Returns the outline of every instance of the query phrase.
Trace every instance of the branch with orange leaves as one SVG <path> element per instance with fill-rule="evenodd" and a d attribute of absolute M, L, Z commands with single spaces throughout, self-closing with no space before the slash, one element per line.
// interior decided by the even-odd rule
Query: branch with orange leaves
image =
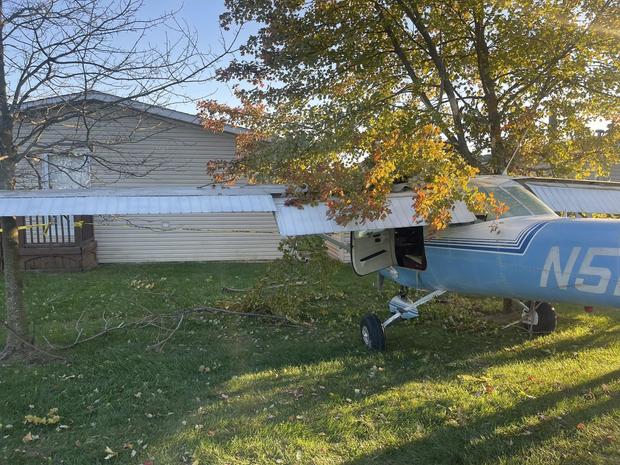
<path fill-rule="evenodd" d="M 432 124 L 421 126 L 407 126 L 407 114 L 397 112 L 377 118 L 353 137 L 332 143 L 328 134 L 314 133 L 312 138 L 287 129 L 281 137 L 268 137 L 268 131 L 273 131 L 274 118 L 261 107 L 244 102 L 242 107 L 233 107 L 207 101 L 200 104 L 200 114 L 207 129 L 222 129 L 227 124 L 245 124 L 250 128 L 263 127 L 260 131 L 250 130 L 237 138 L 237 157 L 233 160 L 210 161 L 206 166 L 215 183 L 232 183 L 241 178 L 255 181 L 287 184 L 288 205 L 301 206 L 323 202 L 328 206 L 328 217 L 341 224 L 382 219 L 390 212 L 388 199 L 395 183 L 407 182 L 412 191 L 412 202 L 418 218 L 429 224 L 432 230 L 442 230 L 450 224 L 454 202 L 463 201 L 474 212 L 500 216 L 506 207 L 470 185 L 470 181 L 477 173 L 477 169 L 468 165 L 441 136 L 440 130 Z"/>

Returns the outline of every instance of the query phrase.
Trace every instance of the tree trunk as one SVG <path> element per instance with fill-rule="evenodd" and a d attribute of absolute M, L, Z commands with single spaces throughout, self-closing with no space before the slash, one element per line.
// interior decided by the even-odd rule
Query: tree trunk
<path fill-rule="evenodd" d="M 4 294 L 6 317 L 4 324 L 7 336 L 4 351 L 0 353 L 0 359 L 16 356 L 23 356 L 30 352 L 33 339 L 23 298 L 23 284 L 21 260 L 19 253 L 19 234 L 16 217 L 1 217 L 0 221 L 4 270 Z M 15 163 L 9 158 L 0 162 L 0 190 L 10 190 L 14 189 L 15 173 Z M 13 148 L 2 136 L 6 134 L 0 134 L 0 141 L 5 148 L 5 153 L 11 153 Z"/>
<path fill-rule="evenodd" d="M 487 118 L 491 155 L 490 165 L 493 174 L 500 174 L 507 168 L 508 156 L 502 133 L 502 119 L 499 109 L 499 101 L 496 89 L 496 80 L 493 75 L 490 60 L 490 53 L 486 39 L 486 34 L 484 20 L 484 15 L 481 10 L 474 15 L 474 19 L 475 47 L 478 69 L 484 97 L 484 101 L 487 108 Z"/>
<path fill-rule="evenodd" d="M 22 355 L 30 351 L 32 338 L 23 300 L 23 291 L 22 268 L 20 263 L 18 229 L 16 219 L 12 217 L 2 217 L 0 223 L 2 227 L 2 243 L 4 266 L 4 292 L 5 296 L 7 336 L 4 351 L 0 354 L 0 359 Z"/>
<path fill-rule="evenodd" d="M 5 349 L 0 354 L 0 359 L 27 355 L 32 347 L 33 339 L 23 299 L 23 288 L 22 269 L 19 253 L 19 237 L 16 217 L 2 217 L 0 220 L 4 268 L 4 290 L 6 317 L 4 324 L 6 331 Z M 5 64 L 4 29 L 4 21 L 0 21 L 0 190 L 12 190 L 15 186 L 16 163 L 18 159 L 13 140 L 13 120 L 9 110 L 7 88 Z M 4 3 L 0 0 L 0 14 L 4 15 Z"/>

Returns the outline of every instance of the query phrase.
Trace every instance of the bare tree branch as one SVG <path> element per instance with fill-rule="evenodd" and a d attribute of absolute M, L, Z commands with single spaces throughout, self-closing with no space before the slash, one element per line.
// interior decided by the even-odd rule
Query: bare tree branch
<path fill-rule="evenodd" d="M 134 146 L 148 138 L 161 137 L 174 126 L 163 117 L 148 113 L 150 109 L 164 105 L 181 94 L 184 86 L 215 78 L 215 65 L 235 48 L 237 35 L 217 53 L 198 49 L 197 33 L 176 18 L 176 11 L 166 12 L 154 18 L 144 18 L 141 12 L 145 0 L 0 0 L 0 189 L 41 188 L 47 182 L 41 174 L 42 166 L 78 186 L 84 186 L 82 168 L 97 167 L 98 177 L 108 180 L 145 176 L 161 166 L 153 153 L 135 153 Z M 1 218 L 7 321 L 13 331 L 9 331 L 6 343 L 7 353 L 32 351 L 28 316 L 24 307 L 18 239 L 19 228 L 14 217 Z M 120 329 L 120 327 L 104 327 L 102 334 Z M 79 331 L 74 345 L 85 339 Z"/>

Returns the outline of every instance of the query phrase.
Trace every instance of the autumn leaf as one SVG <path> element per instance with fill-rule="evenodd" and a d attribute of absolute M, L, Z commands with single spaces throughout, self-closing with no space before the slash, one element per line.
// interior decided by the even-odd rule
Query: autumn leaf
<path fill-rule="evenodd" d="M 31 442 L 35 440 L 39 439 L 39 437 L 38 435 L 34 435 L 30 432 L 29 432 L 22 438 L 22 442 L 27 443 Z"/>
<path fill-rule="evenodd" d="M 26 415 L 25 414 L 23 424 L 43 425 L 53 425 L 59 423 L 61 418 L 58 414 L 58 408 L 53 408 L 48 411 L 46 416 L 42 417 L 34 415 Z"/>
<path fill-rule="evenodd" d="M 108 446 L 107 445 L 104 451 L 106 455 L 105 454 L 104 460 L 109 460 L 117 456 L 119 454 L 115 452 Z"/>

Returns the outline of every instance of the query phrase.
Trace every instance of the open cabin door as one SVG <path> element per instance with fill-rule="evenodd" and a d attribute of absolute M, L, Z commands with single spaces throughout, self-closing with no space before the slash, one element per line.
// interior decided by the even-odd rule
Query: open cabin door
<path fill-rule="evenodd" d="M 351 233 L 351 260 L 354 271 L 359 275 L 364 275 L 375 272 L 396 264 L 395 250 L 394 245 L 394 229 L 387 229 L 385 230 L 375 230 L 355 231 Z"/>

